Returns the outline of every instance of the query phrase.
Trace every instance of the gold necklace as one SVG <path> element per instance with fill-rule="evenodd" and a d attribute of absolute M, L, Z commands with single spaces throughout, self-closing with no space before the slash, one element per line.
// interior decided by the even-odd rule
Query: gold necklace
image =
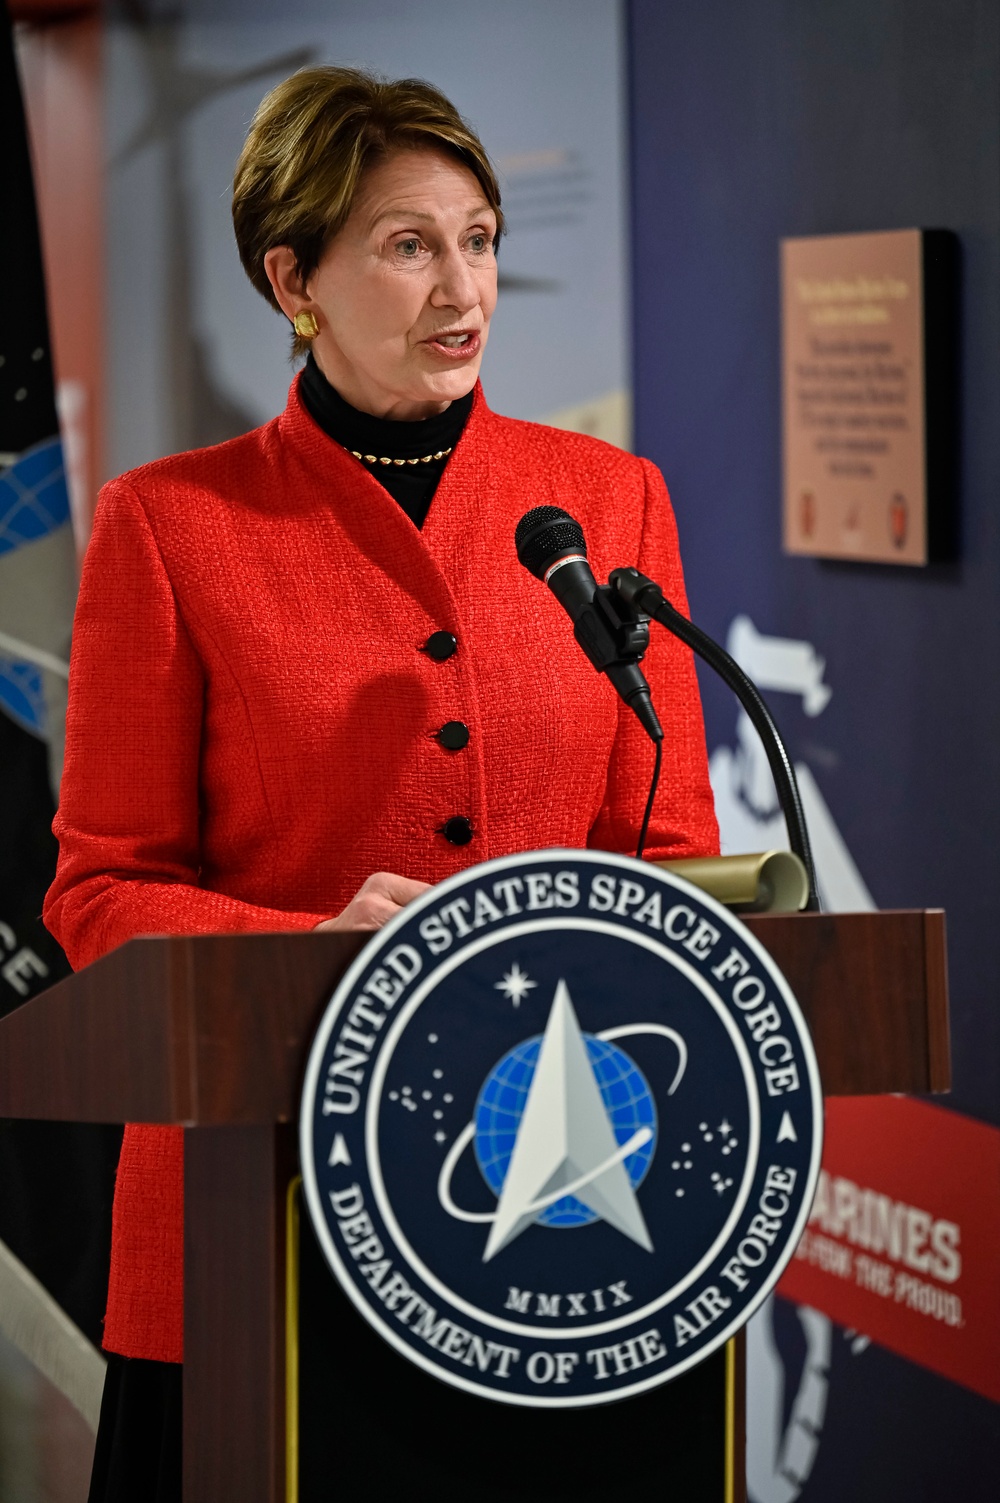
<path fill-rule="evenodd" d="M 418 458 L 403 459 L 363 454 L 358 451 L 350 451 L 352 456 L 370 464 L 394 465 L 399 466 L 425 464 L 445 458 L 452 452 L 452 446 L 444 450 Z"/>

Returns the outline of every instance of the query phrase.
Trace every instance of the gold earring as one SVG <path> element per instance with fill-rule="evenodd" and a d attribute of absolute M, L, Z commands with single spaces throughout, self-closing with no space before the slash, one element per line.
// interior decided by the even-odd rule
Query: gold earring
<path fill-rule="evenodd" d="M 299 310 L 293 320 L 293 326 L 296 334 L 299 338 L 310 341 L 318 335 L 319 327 L 315 314 L 309 310 Z"/>

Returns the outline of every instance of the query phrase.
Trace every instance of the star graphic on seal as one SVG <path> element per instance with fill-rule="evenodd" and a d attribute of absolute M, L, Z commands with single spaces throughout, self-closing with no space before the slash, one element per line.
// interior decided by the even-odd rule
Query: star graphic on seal
<path fill-rule="evenodd" d="M 522 971 L 516 961 L 500 982 L 495 983 L 495 989 L 502 991 L 513 1004 L 516 1009 L 529 991 L 536 987 L 538 983 L 530 979 L 527 973 Z"/>

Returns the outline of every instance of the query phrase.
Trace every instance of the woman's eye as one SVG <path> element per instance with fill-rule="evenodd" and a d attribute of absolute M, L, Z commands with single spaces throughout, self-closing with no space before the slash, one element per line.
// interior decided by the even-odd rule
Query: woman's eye
<path fill-rule="evenodd" d="M 481 233 L 477 233 L 470 237 L 469 244 L 469 248 L 475 253 L 483 253 L 487 248 L 489 243 L 485 234 Z"/>
<path fill-rule="evenodd" d="M 419 241 L 414 236 L 401 242 L 398 242 L 396 248 L 399 253 L 405 257 L 411 258 L 417 255 L 419 248 Z"/>

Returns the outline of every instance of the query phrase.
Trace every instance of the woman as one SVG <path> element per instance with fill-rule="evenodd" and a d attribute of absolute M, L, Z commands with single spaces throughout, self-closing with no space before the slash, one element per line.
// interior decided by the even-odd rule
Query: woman
<path fill-rule="evenodd" d="M 384 83 L 352 70 L 317 68 L 298 73 L 267 96 L 254 120 L 234 178 L 233 216 L 239 253 L 252 283 L 294 326 L 296 351 L 310 353 L 280 418 L 228 444 L 150 464 L 104 487 L 83 575 L 74 638 L 66 768 L 56 829 L 61 857 L 44 918 L 77 967 L 137 934 L 378 927 L 426 886 L 490 856 L 552 845 L 634 850 L 653 758 L 641 729 L 580 652 L 559 606 L 516 561 L 512 537 L 520 515 L 541 502 L 567 506 L 583 523 L 596 573 L 634 561 L 680 604 L 684 597 L 674 524 L 662 478 L 652 465 L 591 439 L 494 415 L 477 382 L 496 302 L 496 251 L 503 225 L 497 181 L 479 140 L 438 91 L 420 82 Z M 112 1359 L 92 1497 L 156 1497 L 154 1487 L 131 1476 L 136 1426 L 166 1406 L 168 1441 L 177 1413 L 182 1345 L 182 1153 L 180 1129 L 127 1128 L 116 1192 L 112 1273 L 104 1341 Z M 717 849 L 696 681 L 688 652 L 660 633 L 644 664 L 667 735 L 662 784 L 646 850 L 652 860 Z"/>

